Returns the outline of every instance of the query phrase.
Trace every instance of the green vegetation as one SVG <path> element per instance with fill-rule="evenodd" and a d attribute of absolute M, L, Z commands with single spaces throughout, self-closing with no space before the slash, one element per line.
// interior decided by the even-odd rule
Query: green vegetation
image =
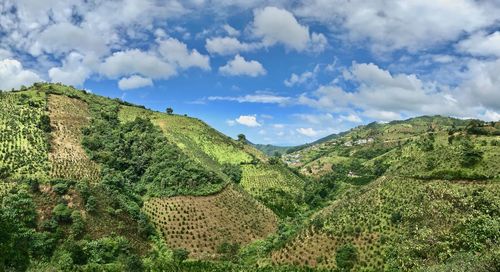
<path fill-rule="evenodd" d="M 500 226 L 500 123 L 426 116 L 383 124 L 373 123 L 299 147 L 280 149 L 271 146 L 263 147 L 270 157 L 252 147 L 243 134 L 234 140 L 216 131 L 198 119 L 176 115 L 170 107 L 162 114 L 116 99 L 109 99 L 59 84 L 43 83 L 19 91 L 0 94 L 0 271 L 326 271 L 498 271 L 500 260 L 499 236 Z"/>

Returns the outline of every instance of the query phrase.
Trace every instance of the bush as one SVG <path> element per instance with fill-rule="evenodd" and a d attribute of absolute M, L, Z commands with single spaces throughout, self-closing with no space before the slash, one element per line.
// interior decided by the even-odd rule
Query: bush
<path fill-rule="evenodd" d="M 95 197 L 93 196 L 89 196 L 87 200 L 87 202 L 85 206 L 86 211 L 90 213 L 94 213 L 97 209 L 97 202 Z"/>
<path fill-rule="evenodd" d="M 178 248 L 173 250 L 173 255 L 172 255 L 175 262 L 180 264 L 188 258 L 190 252 L 186 249 L 182 248 Z"/>
<path fill-rule="evenodd" d="M 52 211 L 52 215 L 56 221 L 57 221 L 60 223 L 70 223 L 71 221 L 71 217 L 72 211 L 66 205 L 61 203 L 61 204 L 56 205 Z"/>
<path fill-rule="evenodd" d="M 226 163 L 222 165 L 222 172 L 229 176 L 233 182 L 238 183 L 240 183 L 242 176 L 242 170 L 240 166 L 232 164 Z"/>
<path fill-rule="evenodd" d="M 71 229 L 72 235 L 77 238 L 80 238 L 83 234 L 85 230 L 85 224 L 81 215 L 79 211 L 73 211 L 71 214 L 71 219 L 73 223 Z"/>
<path fill-rule="evenodd" d="M 57 194 L 59 195 L 63 195 L 66 194 L 69 188 L 68 184 L 64 183 L 63 181 L 52 186 L 52 190 Z"/>
<path fill-rule="evenodd" d="M 356 264 L 358 257 L 357 249 L 351 244 L 346 244 L 348 245 L 344 245 L 337 249 L 336 255 L 335 259 L 336 259 L 337 266 L 340 271 L 351 271 L 355 264 Z"/>

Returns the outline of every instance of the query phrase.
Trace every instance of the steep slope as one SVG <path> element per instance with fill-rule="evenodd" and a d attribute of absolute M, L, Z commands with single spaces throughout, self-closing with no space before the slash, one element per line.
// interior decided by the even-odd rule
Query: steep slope
<path fill-rule="evenodd" d="M 355 248 L 356 255 L 352 260 L 353 271 L 365 271 L 399 269 L 409 270 L 447 262 L 449 257 L 467 251 L 487 253 L 498 251 L 498 232 L 500 225 L 500 182 L 481 182 L 477 183 L 449 182 L 441 180 L 426 181 L 393 177 L 382 177 L 365 188 L 345 196 L 315 215 L 308 226 L 281 249 L 273 253 L 272 258 L 277 263 L 287 263 L 334 268 L 339 266 L 339 255 L 346 246 Z"/>
<path fill-rule="evenodd" d="M 348 150 L 351 157 L 340 158 L 317 182 L 318 186 L 333 187 L 333 197 L 327 198 L 329 204 L 311 217 L 298 234 L 294 235 L 279 249 L 271 255 L 275 263 L 283 263 L 358 271 L 389 270 L 426 270 L 432 267 L 439 271 L 448 271 L 453 267 L 457 267 L 457 260 L 464 258 L 475 264 L 469 268 L 475 271 L 494 271 L 498 270 L 500 218 L 500 136 L 498 123 L 465 121 L 436 117 L 441 127 L 432 125 L 433 130 L 425 130 L 426 122 L 432 118 L 425 117 L 385 126 L 384 130 L 399 133 L 397 137 L 388 135 L 384 141 L 405 141 L 384 152 L 374 152 L 373 156 L 361 158 L 356 155 L 363 151 L 368 143 L 332 148 L 335 153 L 343 149 Z M 368 136 L 363 127 L 361 139 Z M 408 129 L 410 125 L 415 128 L 415 132 Z M 372 148 L 377 147 L 375 139 Z"/>
<path fill-rule="evenodd" d="M 9 268 L 24 270 L 30 259 L 40 261 L 30 269 L 37 271 L 50 270 L 55 267 L 62 270 L 83 269 L 108 269 L 120 271 L 124 269 L 123 257 L 144 258 L 151 247 L 150 235 L 155 235 L 154 226 L 170 250 L 187 249 L 191 258 L 214 259 L 222 258 L 226 255 L 220 248 L 226 246 L 243 246 L 257 239 L 263 239 L 277 230 L 277 217 L 271 210 L 253 198 L 238 185 L 241 165 L 268 165 L 266 156 L 251 146 L 235 141 L 211 128 L 200 120 L 183 116 L 165 114 L 151 111 L 116 100 L 112 100 L 59 84 L 36 84 L 26 90 L 0 94 L 0 126 L 2 130 L 0 141 L 0 197 L 6 201 L 1 201 L 0 224 L 16 224 L 8 228 L 16 242 L 22 244 L 22 240 L 32 236 L 33 244 L 22 249 L 12 248 L 12 253 L 26 258 L 23 262 L 1 263 L 0 269 Z M 181 219 L 180 225 L 165 222 L 153 212 L 157 206 L 161 214 Z M 185 231 L 194 235 L 185 237 L 179 233 Z M 62 268 L 63 263 L 56 263 L 65 258 L 67 266 Z M 23 221 L 24 215 L 30 215 L 28 221 Z M 175 205 L 175 210 L 168 209 L 169 205 Z M 107 250 L 106 257 L 100 256 Z M 19 207 L 19 201 L 26 203 Z"/>

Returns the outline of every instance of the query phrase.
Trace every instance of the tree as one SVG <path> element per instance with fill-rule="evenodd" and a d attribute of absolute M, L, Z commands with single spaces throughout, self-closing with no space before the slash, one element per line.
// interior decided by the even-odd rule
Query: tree
<path fill-rule="evenodd" d="M 351 244 L 346 244 L 348 245 L 344 245 L 337 249 L 336 255 L 335 259 L 336 259 L 337 266 L 340 271 L 351 271 L 355 264 L 356 264 L 358 257 L 357 249 Z"/>
<path fill-rule="evenodd" d="M 476 149 L 470 139 L 466 138 L 466 139 L 462 140 L 461 145 L 461 162 L 462 166 L 467 167 L 471 167 L 475 165 L 482 160 L 483 151 L 482 153 L 481 151 Z"/>
<path fill-rule="evenodd" d="M 173 110 L 171 107 L 169 107 L 166 109 L 166 113 L 169 114 L 173 114 L 174 111 Z"/>
<path fill-rule="evenodd" d="M 247 141 L 246 136 L 243 134 L 238 134 L 238 141 L 244 143 L 248 142 Z"/>
<path fill-rule="evenodd" d="M 222 165 L 222 172 L 229 176 L 233 182 L 238 183 L 241 181 L 242 175 L 242 171 L 240 166 L 238 165 L 226 163 Z"/>
<path fill-rule="evenodd" d="M 52 212 L 53 217 L 59 222 L 62 223 L 67 223 L 71 222 L 71 216 L 72 212 L 71 209 L 68 208 L 67 205 L 61 203 L 55 206 Z"/>

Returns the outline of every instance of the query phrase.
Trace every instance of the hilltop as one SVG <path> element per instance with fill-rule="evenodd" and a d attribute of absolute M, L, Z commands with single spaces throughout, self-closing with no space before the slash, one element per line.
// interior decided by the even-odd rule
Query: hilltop
<path fill-rule="evenodd" d="M 500 123 L 457 119 L 439 116 L 425 116 L 387 123 L 372 123 L 298 147 L 277 149 L 272 146 L 263 147 L 273 156 L 267 155 L 245 140 L 235 140 L 221 133 L 197 118 L 154 111 L 116 99 L 111 99 L 59 84 L 38 83 L 17 91 L 0 93 L 0 253 L 0 271 L 333 271 L 391 271 L 410 270 L 433 271 L 497 271 L 500 266 L 499 232 L 500 218 Z M 285 154 L 280 157 L 274 155 L 275 151 Z"/>

